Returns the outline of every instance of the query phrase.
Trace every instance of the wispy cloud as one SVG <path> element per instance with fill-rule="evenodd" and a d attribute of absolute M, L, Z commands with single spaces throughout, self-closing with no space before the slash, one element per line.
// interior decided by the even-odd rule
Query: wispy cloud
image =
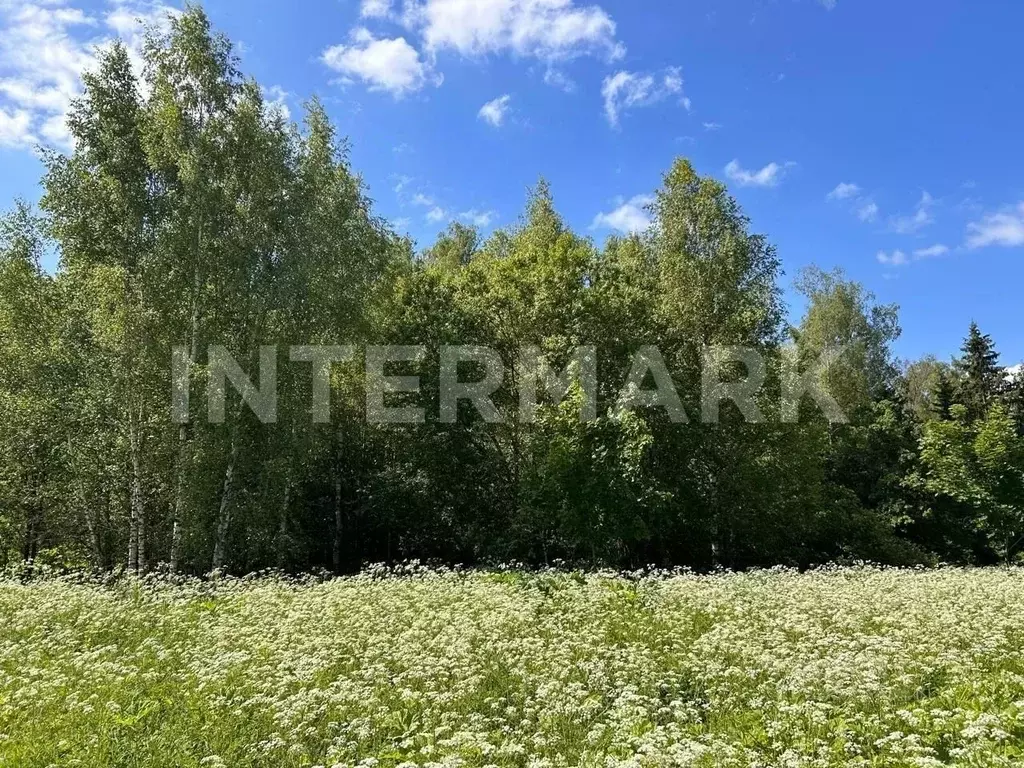
<path fill-rule="evenodd" d="M 43 143 L 63 149 L 71 147 L 71 137 L 66 126 L 65 116 L 73 100 L 81 94 L 81 73 L 96 66 L 96 53 L 117 37 L 124 41 L 137 74 L 141 73 L 141 50 L 143 42 L 143 23 L 160 26 L 175 9 L 157 2 L 138 0 L 118 0 L 87 12 L 58 0 L 0 0 L 0 145 L 22 149 Z"/>
<path fill-rule="evenodd" d="M 638 195 L 627 201 L 621 200 L 616 208 L 606 213 L 599 213 L 595 218 L 591 226 L 594 229 L 612 229 L 624 234 L 630 234 L 644 231 L 652 224 L 647 208 L 655 201 L 651 195 Z"/>
<path fill-rule="evenodd" d="M 932 211 L 934 204 L 934 200 L 928 192 L 924 191 L 913 214 L 896 216 L 890 218 L 889 226 L 892 231 L 898 234 L 916 234 L 935 221 Z"/>
<path fill-rule="evenodd" d="M 884 251 L 880 251 L 876 254 L 876 258 L 879 263 L 889 266 L 904 266 L 910 262 L 909 257 L 901 250 L 895 250 L 890 253 Z"/>
<path fill-rule="evenodd" d="M 489 227 L 498 214 L 494 211 L 479 211 L 476 209 L 471 209 L 458 214 L 460 219 L 469 223 L 476 227 L 481 229 Z"/>
<path fill-rule="evenodd" d="M 738 160 L 734 159 L 727 164 L 724 171 L 727 178 L 743 187 L 773 187 L 778 185 L 784 175 L 786 165 L 782 165 L 772 162 L 758 170 L 750 170 L 743 168 Z"/>
<path fill-rule="evenodd" d="M 703 126 L 706 131 L 717 131 L 724 127 L 720 124 L 712 121 L 713 122 L 703 122 Z"/>
<path fill-rule="evenodd" d="M 683 81 L 680 68 L 671 67 L 660 73 L 637 73 L 621 71 L 606 78 L 602 86 L 605 116 L 612 127 L 619 127 L 621 115 L 634 108 L 650 106 L 674 96 L 679 98 L 679 102 L 684 108 L 690 109 L 690 100 L 683 95 Z"/>
<path fill-rule="evenodd" d="M 839 184 L 825 197 L 830 200 L 845 200 L 859 196 L 861 189 L 857 184 L 844 182 Z"/>
<path fill-rule="evenodd" d="M 396 195 L 401 196 L 403 193 L 413 181 L 412 177 L 402 174 L 391 176 L 395 183 L 393 188 Z"/>
<path fill-rule="evenodd" d="M 456 209 L 446 206 L 444 201 L 440 201 L 434 196 L 418 191 L 410 195 L 410 187 L 415 181 L 412 177 L 401 175 L 393 176 L 395 180 L 395 192 L 399 197 L 403 207 L 407 205 L 426 210 L 423 214 L 424 218 L 428 223 L 436 224 L 453 217 L 482 229 L 489 227 L 497 217 L 497 212 L 492 210 L 472 208 L 456 213 L 451 212 Z"/>
<path fill-rule="evenodd" d="M 915 250 L 913 254 L 916 259 L 921 259 L 932 258 L 944 255 L 948 253 L 950 249 L 945 244 L 936 244 L 929 247 Z"/>
<path fill-rule="evenodd" d="M 844 203 L 862 222 L 872 222 L 877 219 L 879 212 L 879 207 L 870 197 L 862 194 L 862 189 L 858 184 L 851 182 L 841 182 L 826 195 L 826 201 Z"/>
<path fill-rule="evenodd" d="M 360 15 L 365 18 L 385 18 L 390 16 L 392 11 L 392 5 L 391 0 L 362 0 L 360 11 Z"/>
<path fill-rule="evenodd" d="M 576 89 L 576 83 L 560 69 L 549 66 L 546 70 L 543 78 L 545 83 L 550 86 L 561 90 L 566 93 L 573 93 Z"/>
<path fill-rule="evenodd" d="M 263 97 L 267 108 L 272 112 L 278 112 L 286 120 L 291 120 L 291 112 L 287 102 L 293 95 L 279 85 L 273 85 L 262 88 Z"/>
<path fill-rule="evenodd" d="M 865 222 L 873 222 L 877 220 L 879 213 L 879 206 L 872 200 L 868 199 L 859 204 L 856 212 L 859 219 Z"/>
<path fill-rule="evenodd" d="M 488 123 L 494 127 L 501 127 L 504 123 L 510 108 L 511 95 L 505 94 L 483 105 L 478 112 L 478 118 Z"/>
<path fill-rule="evenodd" d="M 967 233 L 966 246 L 970 249 L 976 249 L 990 246 L 1017 247 L 1024 245 L 1024 200 L 1015 206 L 1009 206 L 999 211 L 987 214 L 977 221 L 971 222 L 967 225 Z"/>
<path fill-rule="evenodd" d="M 0 106 L 0 147 L 23 148 L 28 148 L 38 143 L 38 139 L 33 133 L 33 118 L 31 113 L 24 109 L 16 109 L 9 112 Z"/>
<path fill-rule="evenodd" d="M 928 247 L 915 250 L 909 254 L 898 249 L 891 252 L 879 251 L 876 255 L 877 262 L 887 266 L 898 267 L 905 266 L 916 261 L 938 257 L 949 253 L 950 249 L 941 243 Z"/>

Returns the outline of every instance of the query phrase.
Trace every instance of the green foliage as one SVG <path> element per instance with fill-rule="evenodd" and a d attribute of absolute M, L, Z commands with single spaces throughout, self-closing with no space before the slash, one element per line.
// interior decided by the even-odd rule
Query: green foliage
<path fill-rule="evenodd" d="M 548 183 L 538 182 L 518 223 L 488 236 L 456 223 L 421 253 L 377 218 L 322 103 L 308 103 L 301 128 L 265 103 L 259 86 L 239 73 L 229 40 L 213 32 L 203 10 L 191 5 L 146 42 L 140 78 L 120 44 L 104 50 L 70 113 L 73 154 L 48 156 L 40 219 L 22 204 L 0 226 L 0 561 L 46 558 L 142 572 L 164 563 L 173 571 L 355 569 L 363 562 L 417 557 L 469 562 L 516 559 L 538 564 L 563 560 L 593 565 L 804 566 L 840 558 L 906 563 L 938 557 L 976 563 L 1011 558 L 1020 547 L 1022 383 L 1008 387 L 991 340 L 974 327 L 955 366 L 928 359 L 899 370 L 890 348 L 899 333 L 897 312 L 840 273 L 808 269 L 799 280 L 808 308 L 795 328 L 786 325 L 779 257 L 718 180 L 700 176 L 685 159 L 674 162 L 653 198 L 647 232 L 598 244 L 572 231 L 559 215 Z M 421 377 L 421 392 L 405 399 L 427 412 L 424 425 L 379 425 L 365 419 L 364 353 L 370 345 L 424 345 L 429 353 L 404 371 Z M 452 424 L 439 419 L 441 348 L 476 344 L 497 351 L 507 370 L 493 400 L 501 422 L 492 424 L 463 402 Z M 222 424 L 206 420 L 210 344 L 224 346 L 255 381 L 262 345 L 279 348 L 277 419 L 263 424 L 230 389 Z M 712 344 L 754 350 L 770 362 L 755 404 L 765 421 L 749 421 L 727 400 L 716 423 L 702 423 L 705 356 Z M 787 334 L 805 368 L 832 347 L 844 350 L 822 376 L 849 423 L 831 425 L 806 397 L 797 424 L 782 423 Z M 658 348 L 689 423 L 677 423 L 662 407 L 623 408 L 619 397 L 640 348 Z M 284 362 L 289 345 L 357 345 L 359 354 L 329 370 L 330 424 L 313 419 L 314 364 Z M 534 418 L 523 416 L 525 346 L 556 375 L 568 370 L 570 387 L 561 400 L 541 386 Z M 596 349 L 598 373 L 594 403 L 585 396 L 579 347 Z M 169 407 L 172 390 L 191 394 L 189 423 L 176 423 Z M 60 257 L 56 274 L 42 272 L 39 257 L 50 248 Z M 752 373 L 730 362 L 721 371 L 732 382 Z"/>
<path fill-rule="evenodd" d="M 989 549 L 1002 559 L 1010 558 L 1020 549 L 1019 537 L 1024 525 L 1024 440 L 1020 437 L 1006 408 L 1001 404 L 995 404 L 981 422 L 970 422 L 966 407 L 958 405 L 953 408 L 953 420 L 946 422 L 934 422 L 926 426 L 921 446 L 921 460 L 924 470 L 924 486 L 942 501 L 951 501 L 961 509 L 964 519 L 974 532 L 984 536 Z"/>
<path fill-rule="evenodd" d="M 930 355 L 922 359 L 905 365 L 902 376 L 901 393 L 916 419 L 922 423 L 934 419 L 948 419 L 955 395 L 952 380 L 951 366 Z"/>

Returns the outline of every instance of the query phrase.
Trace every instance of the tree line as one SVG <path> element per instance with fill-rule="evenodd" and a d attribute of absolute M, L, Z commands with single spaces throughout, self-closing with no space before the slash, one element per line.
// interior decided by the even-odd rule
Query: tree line
<path fill-rule="evenodd" d="M 897 312 L 841 273 L 808 268 L 797 280 L 808 306 L 797 326 L 787 323 L 777 253 L 751 226 L 723 185 L 677 160 L 654 198 L 650 230 L 597 245 L 564 224 L 543 181 L 531 192 L 520 221 L 485 238 L 457 222 L 421 253 L 377 216 L 321 103 L 310 102 L 299 127 L 266 102 L 259 84 L 241 75 L 228 40 L 212 31 L 203 10 L 193 7 L 147 38 L 140 75 L 119 43 L 104 51 L 68 118 L 76 146 L 70 155 L 48 154 L 39 211 L 20 203 L 0 223 L 0 567 L 20 560 L 107 569 L 244 572 L 262 568 L 351 570 L 366 562 L 416 558 L 468 563 L 502 562 L 729 567 L 867 559 L 890 563 L 1013 561 L 1024 546 L 1024 378 L 1002 368 L 992 340 L 972 324 L 958 360 L 897 362 L 890 347 L 900 333 Z M 702 351 L 713 345 L 743 346 L 776 361 L 789 343 L 808 364 L 836 346 L 845 352 L 826 369 L 825 384 L 850 421 L 833 424 L 807 399 L 798 418 L 751 423 L 725 402 L 718 423 L 675 423 L 662 408 L 614 408 L 637 348 L 657 346 L 688 414 L 700 414 Z M 311 418 L 314 366 L 281 366 L 275 423 L 263 423 L 229 390 L 223 420 L 204 420 L 210 344 L 224 346 L 247 372 L 258 371 L 261 345 L 424 345 L 433 353 L 393 367 L 423 382 L 419 392 L 389 395 L 389 402 L 427 406 L 424 424 L 367 422 L 363 352 L 330 368 L 330 423 Z M 446 345 L 482 345 L 514 360 L 524 344 L 535 347 L 552 370 L 570 369 L 579 346 L 597 350 L 596 418 L 581 420 L 582 392 L 572 385 L 562 400 L 542 397 L 530 420 L 520 414 L 521 383 L 511 370 L 492 399 L 503 418 L 494 424 L 468 406 L 449 424 L 438 419 L 438 350 Z M 185 373 L 193 417 L 183 424 L 171 417 L 174 353 Z M 771 365 L 756 405 L 767 414 L 780 414 L 783 384 Z M 52 253 L 60 259 L 54 274 L 40 265 Z"/>

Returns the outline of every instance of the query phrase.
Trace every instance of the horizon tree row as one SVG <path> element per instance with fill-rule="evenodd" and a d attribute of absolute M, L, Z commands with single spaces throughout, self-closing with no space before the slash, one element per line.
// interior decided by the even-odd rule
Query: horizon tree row
<path fill-rule="evenodd" d="M 900 333 L 897 311 L 839 273 L 810 268 L 797 279 L 809 307 L 797 327 L 787 324 L 778 255 L 720 183 L 677 159 L 652 202 L 650 230 L 599 245 L 566 227 L 543 180 L 531 193 L 520 221 L 485 238 L 456 222 L 422 253 L 378 218 L 321 103 L 313 99 L 298 127 L 265 102 L 259 84 L 240 75 L 228 40 L 212 31 L 203 10 L 191 6 L 148 39 L 139 76 L 119 43 L 106 49 L 69 116 L 74 152 L 48 155 L 39 212 L 19 203 L 0 223 L 0 567 L 24 560 L 103 569 L 246 572 L 263 568 L 352 570 L 367 562 L 415 558 L 467 563 L 568 561 L 587 565 L 729 567 L 868 559 L 890 563 L 996 563 L 1019 558 L 1024 534 L 1024 377 L 1002 369 L 993 342 L 972 324 L 960 359 L 899 364 L 890 347 Z M 827 369 L 824 383 L 850 421 L 832 424 L 808 397 L 796 422 L 751 423 L 726 402 L 717 424 L 674 422 L 664 407 L 615 408 L 638 349 L 657 346 L 685 411 L 700 414 L 702 355 L 711 346 L 745 346 L 776 362 L 789 341 L 807 365 L 838 344 L 847 351 Z M 229 388 L 222 423 L 172 418 L 175 348 L 195 411 L 205 413 L 211 344 L 226 348 L 246 371 L 258 371 L 260 346 L 343 344 L 424 346 L 432 353 L 392 365 L 388 373 L 420 377 L 418 391 L 389 393 L 389 406 L 426 408 L 423 424 L 368 423 L 362 353 L 330 368 L 330 424 L 312 418 L 310 393 L 320 374 L 311 364 L 279 367 L 275 424 L 263 424 Z M 439 350 L 446 345 L 480 345 L 512 360 L 525 344 L 538 349 L 551 371 L 573 370 L 575 350 L 593 346 L 599 360 L 595 419 L 580 420 L 584 391 L 570 379 L 561 401 L 544 392 L 529 419 L 520 414 L 523 383 L 511 368 L 492 398 L 501 419 L 495 424 L 463 402 L 451 424 L 439 417 Z M 771 364 L 756 406 L 778 414 L 786 385 Z M 60 256 L 55 274 L 40 267 L 45 253 Z M 470 362 L 460 367 L 468 380 L 484 373 Z M 724 374 L 741 380 L 744 366 L 732 364 Z"/>

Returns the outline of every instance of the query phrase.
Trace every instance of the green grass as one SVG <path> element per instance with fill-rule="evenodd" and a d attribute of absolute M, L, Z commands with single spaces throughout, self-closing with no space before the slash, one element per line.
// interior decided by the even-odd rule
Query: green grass
<path fill-rule="evenodd" d="M 1011 766 L 1024 761 L 1024 570 L 905 571 L 864 568 L 798 574 L 779 570 L 738 575 L 621 578 L 609 575 L 441 574 L 380 578 L 369 575 L 327 582 L 258 579 L 172 584 L 155 578 L 106 586 L 50 578 L 28 583 L 0 579 L 0 767 L 58 766 L 372 766 L 423 765 L 510 766 Z"/>

